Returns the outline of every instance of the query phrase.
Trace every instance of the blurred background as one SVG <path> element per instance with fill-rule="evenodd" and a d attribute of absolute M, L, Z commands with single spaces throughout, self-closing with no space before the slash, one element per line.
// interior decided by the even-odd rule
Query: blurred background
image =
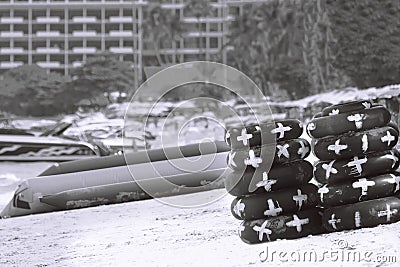
<path fill-rule="evenodd" d="M 400 86 L 400 1 L 386 0 L 345 1 L 341 0 L 161 0 L 142 1 L 118 0 L 2 0 L 0 4 L 0 114 L 2 128 L 18 129 L 36 135 L 50 130 L 61 122 L 71 124 L 64 130 L 47 133 L 95 143 L 112 153 L 120 150 L 123 121 L 127 104 L 141 83 L 159 70 L 178 63 L 199 60 L 219 62 L 236 68 L 250 77 L 263 91 L 266 99 L 252 99 L 256 102 L 268 102 L 276 118 L 296 118 L 306 121 L 316 112 L 327 105 L 346 101 L 371 98 L 388 106 L 393 112 L 393 120 L 398 121 Z M 157 146 L 159 133 L 157 127 L 180 101 L 193 97 L 208 96 L 221 100 L 245 118 L 251 113 L 241 101 L 227 91 L 208 84 L 194 84 L 175 89 L 163 97 L 152 114 L 151 122 L 155 127 L 143 132 L 140 118 L 131 126 L 132 150 Z M 203 103 L 186 109 L 210 118 L 218 108 L 210 107 Z M 161 96 L 155 88 L 135 106 L 145 109 Z M 187 125 L 188 131 L 209 132 L 204 130 L 210 120 L 197 119 Z M 214 139 L 223 138 L 218 129 L 209 136 Z M 248 92 L 250 100 L 253 92 Z M 140 115 L 139 110 L 133 117 Z"/>

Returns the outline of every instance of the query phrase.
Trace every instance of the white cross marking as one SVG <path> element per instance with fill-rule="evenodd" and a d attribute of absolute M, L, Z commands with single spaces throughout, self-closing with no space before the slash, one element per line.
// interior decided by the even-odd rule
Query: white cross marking
<path fill-rule="evenodd" d="M 264 234 L 266 234 L 268 241 L 271 241 L 269 235 L 273 233 L 272 232 L 270 229 L 266 228 L 266 226 L 268 222 L 268 220 L 267 220 L 263 222 L 261 226 L 260 226 L 257 225 L 253 227 L 253 230 L 259 233 L 258 235 L 259 241 L 262 241 Z"/>
<path fill-rule="evenodd" d="M 362 167 L 361 165 L 367 162 L 367 158 L 366 157 L 362 159 L 359 159 L 358 156 L 356 156 L 353 158 L 354 159 L 345 165 L 348 167 L 356 167 L 357 172 L 360 174 L 362 173 Z"/>
<path fill-rule="evenodd" d="M 279 133 L 279 137 L 278 138 L 280 139 L 284 137 L 286 131 L 289 131 L 293 129 L 289 126 L 285 126 L 284 128 L 283 124 L 278 122 L 277 125 L 278 127 L 272 130 L 271 131 L 272 135 L 273 134 Z"/>
<path fill-rule="evenodd" d="M 335 161 L 334 159 L 333 161 L 332 161 L 328 164 L 322 164 L 322 168 L 326 170 L 326 174 L 325 175 L 326 179 L 329 179 L 330 177 L 331 172 L 332 174 L 336 174 L 338 173 L 337 169 L 334 168 L 333 165 Z"/>
<path fill-rule="evenodd" d="M 256 186 L 259 187 L 264 187 L 267 192 L 271 191 L 272 187 L 272 185 L 276 183 L 278 181 L 276 180 L 270 180 L 267 172 L 263 172 L 263 180 L 257 183 Z"/>
<path fill-rule="evenodd" d="M 400 176 L 397 176 L 393 174 L 390 174 L 393 179 L 389 180 L 388 182 L 392 184 L 396 184 L 396 187 L 394 193 L 395 193 L 400 190 Z"/>
<path fill-rule="evenodd" d="M 340 139 L 339 139 L 335 141 L 334 145 L 330 145 L 328 146 L 328 150 L 336 152 L 334 153 L 338 155 L 339 155 L 342 149 L 343 150 L 344 150 L 348 148 L 348 146 L 346 145 L 340 145 Z"/>
<path fill-rule="evenodd" d="M 392 215 L 396 215 L 398 212 L 398 210 L 396 209 L 391 210 L 389 204 L 386 204 L 386 210 L 380 211 L 378 213 L 378 217 L 382 217 L 386 216 L 387 223 L 388 221 L 389 223 Z"/>
<path fill-rule="evenodd" d="M 283 146 L 281 145 L 277 145 L 277 149 L 278 149 L 277 155 L 279 158 L 283 155 L 287 158 L 289 158 L 289 153 L 287 149 L 289 148 L 289 144 L 284 144 Z"/>
<path fill-rule="evenodd" d="M 336 219 L 335 216 L 335 214 L 332 214 L 331 217 L 330 221 L 329 219 L 328 222 L 336 231 L 337 229 L 337 224 L 341 222 L 341 219 L 340 218 Z"/>
<path fill-rule="evenodd" d="M 293 220 L 286 223 L 286 226 L 291 227 L 296 227 L 297 232 L 299 232 L 299 234 L 302 230 L 302 225 L 308 224 L 309 223 L 309 219 L 307 218 L 303 219 L 299 219 L 297 215 L 294 214 L 293 216 Z"/>
<path fill-rule="evenodd" d="M 391 142 L 395 140 L 395 137 L 391 135 L 389 131 L 387 131 L 385 136 L 381 137 L 381 141 L 384 143 L 385 142 L 387 142 L 387 146 L 390 146 Z"/>
<path fill-rule="evenodd" d="M 238 231 L 239 229 L 239 236 L 241 236 L 241 231 L 242 233 L 245 229 L 245 226 L 242 224 L 240 225 Z"/>
<path fill-rule="evenodd" d="M 366 152 L 368 149 L 369 144 L 368 142 L 368 138 L 367 134 L 364 134 L 362 138 L 362 148 L 363 152 Z"/>
<path fill-rule="evenodd" d="M 227 131 L 225 136 L 226 142 L 230 137 L 230 131 Z"/>
<path fill-rule="evenodd" d="M 302 193 L 301 189 L 297 189 L 297 195 L 295 195 L 291 198 L 296 202 L 296 207 L 297 205 L 299 212 L 301 208 L 303 204 L 303 203 L 307 203 L 308 197 L 307 195 L 303 194 Z"/>
<path fill-rule="evenodd" d="M 275 207 L 275 205 L 272 199 L 269 199 L 267 200 L 268 208 L 269 209 L 265 210 L 264 215 L 269 216 L 275 216 L 279 215 L 282 211 L 282 209 L 279 205 L 279 203 L 277 203 L 277 207 Z"/>
<path fill-rule="evenodd" d="M 233 209 L 234 213 L 240 217 L 242 216 L 242 212 L 243 212 L 245 208 L 245 204 L 241 202 L 242 200 L 240 199 L 235 205 Z"/>
<path fill-rule="evenodd" d="M 304 158 L 309 151 L 309 149 L 307 145 L 306 147 L 304 143 L 301 139 L 299 142 L 301 147 L 299 148 L 297 153 L 302 156 L 300 157 L 303 158 Z"/>
<path fill-rule="evenodd" d="M 236 152 L 230 152 L 228 155 L 228 165 L 233 167 L 237 168 L 237 165 L 234 159 L 235 157 Z"/>
<path fill-rule="evenodd" d="M 357 129 L 361 129 L 363 125 L 363 120 L 365 120 L 366 116 L 365 114 L 360 114 L 356 113 L 358 114 L 350 115 L 347 117 L 348 121 L 353 122 L 354 122 Z"/>
<path fill-rule="evenodd" d="M 392 160 L 393 162 L 392 167 L 393 169 L 399 159 L 396 157 L 393 151 L 390 151 L 390 155 L 385 155 L 381 158 L 386 158 Z"/>
<path fill-rule="evenodd" d="M 354 220 L 356 228 L 357 227 L 361 227 L 361 216 L 359 211 L 356 211 L 354 215 Z"/>
<path fill-rule="evenodd" d="M 237 137 L 237 141 L 242 141 L 245 146 L 248 144 L 248 140 L 249 140 L 254 136 L 251 134 L 247 134 L 247 131 L 245 127 L 241 132 L 241 136 L 239 136 Z"/>
<path fill-rule="evenodd" d="M 365 108 L 366 109 L 371 108 L 371 103 L 367 102 L 363 102 L 362 104 Z"/>
<path fill-rule="evenodd" d="M 334 115 L 339 114 L 339 109 L 334 109 L 327 115 Z"/>
<path fill-rule="evenodd" d="M 315 123 L 312 122 L 307 125 L 307 130 L 310 131 L 317 129 L 316 128 L 316 127 Z"/>
<path fill-rule="evenodd" d="M 320 193 L 320 198 L 322 203 L 323 201 L 324 194 L 329 192 L 329 187 L 328 189 L 327 185 L 324 185 L 324 186 L 318 189 L 318 193 Z"/>
<path fill-rule="evenodd" d="M 250 150 L 249 153 L 249 158 L 246 158 L 244 161 L 244 162 L 246 165 L 250 165 L 254 167 L 254 168 L 258 168 L 260 163 L 262 163 L 262 159 L 258 157 L 255 157 L 255 154 L 253 150 Z"/>
<path fill-rule="evenodd" d="M 361 195 L 367 195 L 368 191 L 368 187 L 370 186 L 374 186 L 375 184 L 375 182 L 373 181 L 369 181 L 365 178 L 360 178 L 356 183 L 355 181 L 352 185 L 353 188 L 361 188 Z"/>

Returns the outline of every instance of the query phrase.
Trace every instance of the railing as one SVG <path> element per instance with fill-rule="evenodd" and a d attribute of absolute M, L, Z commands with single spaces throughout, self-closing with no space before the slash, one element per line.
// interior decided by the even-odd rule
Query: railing
<path fill-rule="evenodd" d="M 15 47 L 13 48 L 1 48 L 0 50 L 0 54 L 20 54 L 24 53 L 24 48 Z"/>
<path fill-rule="evenodd" d="M 50 54 L 55 53 L 59 53 L 61 52 L 60 48 L 56 47 L 40 47 L 36 48 L 36 50 L 37 53 L 42 53 L 46 54 L 46 53 Z"/>
<path fill-rule="evenodd" d="M 11 32 L 0 32 L 0 37 L 23 37 L 24 35 L 22 31 L 15 31 Z"/>
<path fill-rule="evenodd" d="M 98 48 L 92 47 L 76 47 L 72 48 L 72 50 L 73 53 L 82 54 L 91 54 L 96 53 L 97 49 Z"/>
<path fill-rule="evenodd" d="M 113 53 L 117 53 L 126 54 L 133 53 L 134 51 L 132 47 L 111 47 L 110 46 L 109 51 Z"/>
<path fill-rule="evenodd" d="M 6 68 L 4 69 L 14 68 L 24 65 L 24 63 L 20 61 L 16 61 L 14 62 L 0 62 L 0 68 Z"/>
<path fill-rule="evenodd" d="M 61 67 L 61 66 L 60 62 L 50 62 L 40 61 L 35 63 L 37 64 L 37 65 L 44 68 L 57 68 Z"/>
<path fill-rule="evenodd" d="M 36 34 L 37 37 L 57 37 L 61 35 L 59 31 L 37 31 Z"/>
<path fill-rule="evenodd" d="M 36 22 L 39 23 L 59 23 L 61 19 L 59 18 L 61 17 L 36 17 Z"/>
<path fill-rule="evenodd" d="M 0 19 L 0 23 L 4 23 L 13 24 L 23 23 L 24 22 L 24 18 L 22 17 L 1 17 Z"/>

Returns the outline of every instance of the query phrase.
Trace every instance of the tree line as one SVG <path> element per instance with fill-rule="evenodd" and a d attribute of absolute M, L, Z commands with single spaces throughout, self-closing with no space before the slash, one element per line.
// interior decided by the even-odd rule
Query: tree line
<path fill-rule="evenodd" d="M 255 81 L 265 93 L 277 99 L 282 98 L 296 99 L 324 91 L 351 86 L 362 88 L 400 83 L 400 5 L 398 1 L 388 0 L 369 0 L 357 1 L 335 0 L 273 0 L 262 3 L 248 4 L 243 7 L 243 12 L 229 26 L 229 35 L 224 48 L 232 46 L 227 55 L 228 64 L 239 69 Z M 127 62 L 120 62 L 115 55 L 105 54 L 88 59 L 84 66 L 76 69 L 68 77 L 47 71 L 36 66 L 25 66 L 10 70 L 0 77 L 0 95 L 3 100 L 1 109 L 15 114 L 26 115 L 50 115 L 73 112 L 81 99 L 96 97 L 110 91 L 132 92 L 134 84 L 133 67 Z M 143 64 L 161 66 L 179 62 L 179 57 L 161 55 L 159 50 L 179 41 L 186 29 L 179 22 L 179 17 L 162 8 L 153 1 L 151 6 L 144 15 L 143 31 L 145 47 L 155 50 L 155 56 Z M 201 17 L 213 16 L 214 11 L 207 0 L 189 0 L 184 10 L 188 16 Z M 203 48 L 199 37 L 197 47 Z M 209 60 L 222 61 L 218 56 Z M 199 60 L 205 60 L 204 55 L 199 55 Z M 196 25 L 201 32 L 202 23 Z"/>

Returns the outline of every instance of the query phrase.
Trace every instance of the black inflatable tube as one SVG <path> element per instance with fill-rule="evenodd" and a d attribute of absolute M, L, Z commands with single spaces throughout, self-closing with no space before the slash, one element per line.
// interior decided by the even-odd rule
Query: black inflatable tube
<path fill-rule="evenodd" d="M 227 160 L 228 167 L 229 167 L 233 170 L 244 170 L 249 166 L 255 168 L 266 166 L 270 166 L 273 159 L 273 164 L 276 165 L 288 163 L 297 160 L 304 159 L 309 155 L 311 151 L 311 147 L 308 141 L 302 138 L 298 138 L 286 141 L 281 141 L 274 145 L 269 144 L 261 146 L 254 147 L 249 149 L 237 150 L 232 150 L 229 154 Z M 275 155 L 271 154 L 275 151 Z"/>
<path fill-rule="evenodd" d="M 321 161 L 316 163 L 314 170 L 314 176 L 317 181 L 322 184 L 336 184 L 348 181 L 353 181 L 363 177 L 377 176 L 378 175 L 396 170 L 398 168 L 400 155 L 397 150 L 394 149 L 390 151 L 369 154 L 358 157 L 356 155 L 354 158 L 329 161 Z"/>
<path fill-rule="evenodd" d="M 239 228 L 239 235 L 243 242 L 250 244 L 256 244 L 274 241 L 278 239 L 295 239 L 311 235 L 321 234 L 325 232 L 321 222 L 321 211 L 317 208 L 298 212 L 291 215 L 283 215 L 267 219 L 263 219 L 244 221 Z"/>
<path fill-rule="evenodd" d="M 385 126 L 390 122 L 391 116 L 390 112 L 386 108 L 379 106 L 359 111 L 355 111 L 347 113 L 343 113 L 334 115 L 312 119 L 307 125 L 307 132 L 311 137 L 316 138 L 320 138 L 332 135 L 340 135 L 346 133 L 350 131 L 362 131 Z"/>
<path fill-rule="evenodd" d="M 370 100 L 362 100 L 360 101 L 353 101 L 334 105 L 324 108 L 321 113 L 322 116 L 329 116 L 335 114 L 345 113 L 362 110 L 373 107 L 373 102 Z"/>
<path fill-rule="evenodd" d="M 273 166 L 271 169 L 265 170 L 261 168 L 255 169 L 250 167 L 243 171 L 233 171 L 225 177 L 225 188 L 232 196 L 241 196 L 268 192 L 285 188 L 297 186 L 308 183 L 311 179 L 313 174 L 313 167 L 310 162 L 303 160 L 300 160 L 277 166 Z M 254 192 L 251 185 L 253 181 L 255 185 Z"/>
<path fill-rule="evenodd" d="M 319 195 L 318 199 L 320 204 L 325 208 L 330 207 L 338 206 L 360 202 L 380 198 L 391 196 L 400 193 L 400 173 L 396 172 L 392 172 L 369 178 L 360 178 L 359 180 L 347 182 L 335 185 L 325 185 L 318 190 Z"/>
<path fill-rule="evenodd" d="M 313 147 L 313 151 L 316 157 L 317 157 L 321 160 L 329 160 L 346 158 L 350 158 L 357 155 L 361 155 L 373 152 L 378 152 L 391 149 L 398 143 L 398 133 L 392 126 L 384 126 L 386 127 L 377 128 L 365 131 L 355 132 L 351 132 L 338 136 L 330 136 L 318 139 L 316 139 Z"/>
<path fill-rule="evenodd" d="M 383 224 L 393 223 L 399 221 L 400 221 L 400 201 L 399 197 L 391 197 L 381 198 L 347 205 L 330 208 L 325 210 L 323 214 L 322 221 L 324 228 L 330 232 L 355 229 L 367 227 L 374 227 Z"/>
<path fill-rule="evenodd" d="M 292 187 L 262 194 L 254 194 L 237 198 L 235 198 L 231 204 L 231 213 L 236 219 L 243 220 L 252 220 L 278 216 L 279 215 L 289 214 L 300 211 L 316 207 L 318 203 L 317 190 L 318 190 L 316 186 L 312 184 L 306 184 L 298 187 Z"/>
<path fill-rule="evenodd" d="M 269 144 L 273 144 L 277 141 L 285 141 L 297 138 L 302 134 L 303 130 L 302 124 L 299 120 L 291 119 L 285 120 L 278 120 L 273 123 L 261 123 L 258 125 L 252 125 L 244 127 L 240 127 L 232 128 L 228 129 L 226 136 L 225 135 L 226 143 L 234 150 Z"/>

